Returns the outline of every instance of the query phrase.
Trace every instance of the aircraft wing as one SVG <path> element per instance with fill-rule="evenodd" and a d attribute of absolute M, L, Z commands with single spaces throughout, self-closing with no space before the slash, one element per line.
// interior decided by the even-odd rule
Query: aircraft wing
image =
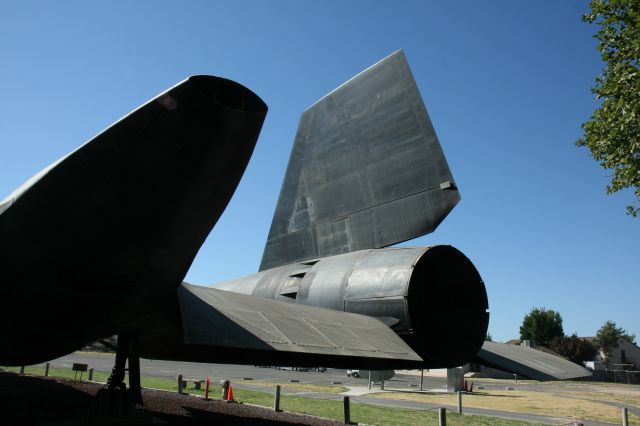
<path fill-rule="evenodd" d="M 378 369 L 405 366 L 417 366 L 423 361 L 408 345 L 380 320 L 367 316 L 308 306 L 282 302 L 210 288 L 183 283 L 178 290 L 179 309 L 181 314 L 183 343 L 170 354 L 155 353 L 151 354 L 143 352 L 145 357 L 187 359 L 192 361 L 223 362 L 260 365 L 296 365 Z"/>
<path fill-rule="evenodd" d="M 532 348 L 486 341 L 477 356 L 480 363 L 486 366 L 517 374 L 521 376 L 541 381 L 554 380 L 563 380 L 591 376 L 591 371 L 561 357 Z"/>
<path fill-rule="evenodd" d="M 3 332 L 3 343 L 0 347 L 0 365 L 27 365 L 52 359 L 70 352 L 93 340 L 135 329 L 149 317 L 176 303 L 176 292 L 198 251 L 233 195 L 251 155 L 267 111 L 267 106 L 257 95 L 238 83 L 218 77 L 202 75 L 190 77 L 139 107 L 74 151 L 38 173 L 0 202 L 0 292 L 0 322 L 9 325 Z M 29 300 L 29 315 L 20 315 L 23 300 Z"/>

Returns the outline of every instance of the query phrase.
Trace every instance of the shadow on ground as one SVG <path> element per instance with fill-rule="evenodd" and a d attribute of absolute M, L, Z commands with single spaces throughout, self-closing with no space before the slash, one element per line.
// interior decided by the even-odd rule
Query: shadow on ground
<path fill-rule="evenodd" d="M 96 395 L 102 384 L 29 376 L 23 376 L 13 373 L 0 373 L 0 425 L 75 425 L 96 423 L 109 424 L 108 419 L 96 417 Z M 144 407 L 138 406 L 135 415 L 125 419 L 114 419 L 114 424 L 141 424 L 162 423 L 172 425 L 216 424 L 235 425 L 273 425 L 296 424 L 319 425 L 336 425 L 340 423 L 331 420 L 291 413 L 276 413 L 269 409 L 241 404 L 231 404 L 219 400 L 205 401 L 200 398 L 161 391 L 143 390 Z"/>

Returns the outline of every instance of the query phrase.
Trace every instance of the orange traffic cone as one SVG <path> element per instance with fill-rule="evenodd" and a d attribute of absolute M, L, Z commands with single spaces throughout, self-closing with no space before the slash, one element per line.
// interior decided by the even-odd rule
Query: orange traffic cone
<path fill-rule="evenodd" d="M 229 383 L 227 394 L 227 399 L 226 397 L 227 402 L 235 402 L 233 394 L 233 392 L 231 384 Z"/>

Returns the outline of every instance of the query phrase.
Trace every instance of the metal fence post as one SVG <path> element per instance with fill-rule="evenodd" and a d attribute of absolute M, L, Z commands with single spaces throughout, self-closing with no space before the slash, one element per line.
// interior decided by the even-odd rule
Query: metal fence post
<path fill-rule="evenodd" d="M 446 409 L 443 407 L 439 407 L 438 410 L 439 426 L 446 426 Z"/>
<path fill-rule="evenodd" d="M 458 389 L 457 396 L 457 410 L 460 415 L 462 412 L 462 394 L 460 389 Z"/>
<path fill-rule="evenodd" d="M 420 386 L 420 391 L 423 391 L 423 381 L 424 369 L 421 369 Z"/>
<path fill-rule="evenodd" d="M 280 395 L 281 389 L 280 385 L 276 385 L 275 391 L 274 406 L 274 411 L 277 412 L 281 411 L 280 408 Z"/>
<path fill-rule="evenodd" d="M 178 383 L 178 394 L 182 394 L 183 392 L 183 380 L 182 375 L 178 375 L 177 377 Z"/>
<path fill-rule="evenodd" d="M 88 381 L 93 381 L 93 377 L 94 369 L 92 368 L 90 368 L 88 372 Z"/>
<path fill-rule="evenodd" d="M 628 414 L 626 406 L 621 409 L 622 421 L 622 425 L 624 426 L 628 426 Z"/>
<path fill-rule="evenodd" d="M 371 370 L 369 370 L 368 375 L 368 389 L 371 390 L 372 383 L 371 374 Z"/>
<path fill-rule="evenodd" d="M 350 400 L 349 396 L 344 396 L 343 399 L 344 419 L 344 424 L 351 424 L 350 415 Z"/>
<path fill-rule="evenodd" d="M 49 365 L 48 361 L 45 365 L 45 371 L 44 375 L 46 378 L 49 374 L 50 363 Z"/>

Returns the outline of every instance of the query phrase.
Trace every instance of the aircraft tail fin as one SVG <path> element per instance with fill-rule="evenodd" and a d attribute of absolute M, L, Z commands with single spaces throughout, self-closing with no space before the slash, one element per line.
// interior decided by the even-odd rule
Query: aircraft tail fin
<path fill-rule="evenodd" d="M 365 249 L 385 247 L 432 232 L 460 200 L 460 196 L 402 49 L 398 50 L 342 85 L 315 103 L 302 114 L 260 267 L 263 271 L 284 264 Z"/>

